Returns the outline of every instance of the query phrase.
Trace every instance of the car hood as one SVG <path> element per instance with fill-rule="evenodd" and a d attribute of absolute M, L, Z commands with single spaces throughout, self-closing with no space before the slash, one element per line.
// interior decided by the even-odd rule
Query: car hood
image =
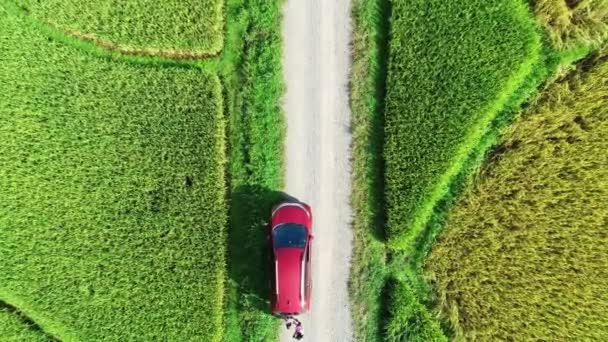
<path fill-rule="evenodd" d="M 281 312 L 290 313 L 296 313 L 301 311 L 303 305 L 300 301 L 302 263 L 303 249 L 295 248 L 280 248 L 275 251 L 277 259 L 275 266 L 276 268 L 276 278 L 278 292 L 277 303 L 277 307 Z"/>

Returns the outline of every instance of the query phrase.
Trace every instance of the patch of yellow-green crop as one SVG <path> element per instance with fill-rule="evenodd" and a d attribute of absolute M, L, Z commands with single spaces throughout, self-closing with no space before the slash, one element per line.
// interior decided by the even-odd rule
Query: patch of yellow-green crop
<path fill-rule="evenodd" d="M 506 132 L 497 154 L 473 186 L 465 194 L 450 216 L 444 231 L 426 262 L 426 277 L 436 290 L 442 315 L 448 319 L 457 337 L 469 340 L 571 340 L 608 341 L 608 236 L 606 229 L 608 222 L 608 103 L 608 64 L 605 57 L 596 56 L 582 62 L 576 72 L 552 84 L 535 105 L 527 110 Z"/>
<path fill-rule="evenodd" d="M 581 45 L 599 45 L 608 38 L 608 1 L 602 0 L 531 0 L 531 4 L 539 21 L 544 27 L 556 48 L 563 50 L 575 47 Z"/>

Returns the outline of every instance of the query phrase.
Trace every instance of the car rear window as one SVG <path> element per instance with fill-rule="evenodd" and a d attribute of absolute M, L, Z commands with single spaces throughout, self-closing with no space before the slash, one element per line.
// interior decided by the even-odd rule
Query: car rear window
<path fill-rule="evenodd" d="M 273 234 L 274 248 L 304 248 L 306 243 L 307 232 L 305 227 L 301 225 L 297 224 L 284 224 L 275 228 L 272 233 Z"/>

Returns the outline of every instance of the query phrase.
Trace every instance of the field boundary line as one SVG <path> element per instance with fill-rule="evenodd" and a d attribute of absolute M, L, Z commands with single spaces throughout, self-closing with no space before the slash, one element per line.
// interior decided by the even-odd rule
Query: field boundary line
<path fill-rule="evenodd" d="M 0 292 L 0 309 L 6 309 L 7 312 L 16 316 L 31 329 L 39 332 L 46 336 L 51 342 L 59 342 L 65 340 L 75 341 L 79 339 L 76 336 L 69 332 L 59 323 L 51 321 L 39 314 L 34 310 L 30 310 L 30 307 L 14 297 L 2 292 Z"/>
<path fill-rule="evenodd" d="M 542 52 L 543 46 L 540 34 L 536 34 L 529 45 L 530 50 L 527 58 L 518 67 L 516 72 L 508 78 L 503 87 L 492 102 L 489 102 L 481 112 L 483 113 L 475 124 L 471 126 L 463 141 L 455 152 L 451 164 L 439 178 L 430 194 L 414 217 L 408 231 L 402 233 L 398 235 L 389 236 L 388 245 L 394 249 L 413 252 L 415 240 L 420 236 L 433 211 L 435 206 L 447 192 L 450 182 L 458 173 L 464 164 L 471 150 L 477 145 L 494 120 L 507 104 L 512 94 L 523 85 L 527 77 L 533 72 L 536 65 L 542 61 Z M 525 13 L 517 13 L 527 18 L 523 4 L 518 8 Z M 537 30 L 536 22 L 533 29 Z"/>
<path fill-rule="evenodd" d="M 0 311 L 3 310 L 8 314 L 17 317 L 23 324 L 27 326 L 28 329 L 41 334 L 45 336 L 49 341 L 54 342 L 60 342 L 61 340 L 42 329 L 39 324 L 38 324 L 18 308 L 0 299 Z"/>
<path fill-rule="evenodd" d="M 104 39 L 94 34 L 70 30 L 63 30 L 49 22 L 40 22 L 41 24 L 46 25 L 55 30 L 75 39 L 88 42 L 100 47 L 106 50 L 126 55 L 158 57 L 180 60 L 188 60 L 209 58 L 213 58 L 217 57 L 221 54 L 222 50 L 214 52 L 207 52 L 187 50 L 172 50 L 149 48 L 142 48 L 119 44 L 106 39 Z M 25 16 L 31 18 L 30 20 L 37 20 L 24 13 Z"/>
<path fill-rule="evenodd" d="M 174 49 L 176 50 L 142 47 L 136 47 L 114 42 L 108 39 L 104 39 L 93 33 L 86 33 L 75 30 L 63 29 L 52 23 L 47 21 L 41 21 L 31 16 L 28 9 L 24 7 L 9 1 L 16 11 L 20 11 L 22 16 L 26 17 L 30 20 L 35 21 L 69 37 L 94 44 L 99 47 L 108 51 L 120 53 L 126 55 L 156 57 L 160 57 L 178 60 L 208 59 L 217 57 L 221 55 L 225 47 L 225 33 L 222 37 L 220 46 L 216 49 L 209 51 L 202 51 L 182 49 Z M 220 2 L 222 8 L 222 12 L 225 11 L 224 5 L 226 1 L 222 0 Z M 225 27 L 225 19 L 224 21 L 224 29 Z"/>
<path fill-rule="evenodd" d="M 111 50 L 97 44 L 90 40 L 82 39 L 75 35 L 70 34 L 58 29 L 51 25 L 39 21 L 26 13 L 14 3 L 10 1 L 2 1 L 9 14 L 22 17 L 34 28 L 51 39 L 99 58 L 107 59 L 118 62 L 126 62 L 143 66 L 164 67 L 176 67 L 198 69 L 214 72 L 217 68 L 223 49 L 214 58 L 196 59 L 172 59 L 165 56 L 128 54 L 117 50 Z"/>

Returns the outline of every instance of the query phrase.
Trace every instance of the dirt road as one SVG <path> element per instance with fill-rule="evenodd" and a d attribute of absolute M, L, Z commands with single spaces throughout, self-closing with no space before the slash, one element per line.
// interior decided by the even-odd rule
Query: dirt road
<path fill-rule="evenodd" d="M 348 103 L 348 85 L 350 58 L 350 6 L 348 0 L 287 0 L 284 9 L 283 30 L 284 50 L 283 65 L 287 88 L 284 104 L 288 124 L 286 148 L 287 169 L 286 174 L 286 193 L 311 204 L 313 210 L 315 239 L 313 243 L 313 282 L 311 312 L 302 319 L 305 331 L 305 340 L 318 342 L 351 341 L 351 322 L 347 287 L 352 237 L 350 229 L 351 211 L 349 203 L 350 189 L 350 113 Z M 281 326 L 281 341 L 292 341 L 291 332 Z"/>

